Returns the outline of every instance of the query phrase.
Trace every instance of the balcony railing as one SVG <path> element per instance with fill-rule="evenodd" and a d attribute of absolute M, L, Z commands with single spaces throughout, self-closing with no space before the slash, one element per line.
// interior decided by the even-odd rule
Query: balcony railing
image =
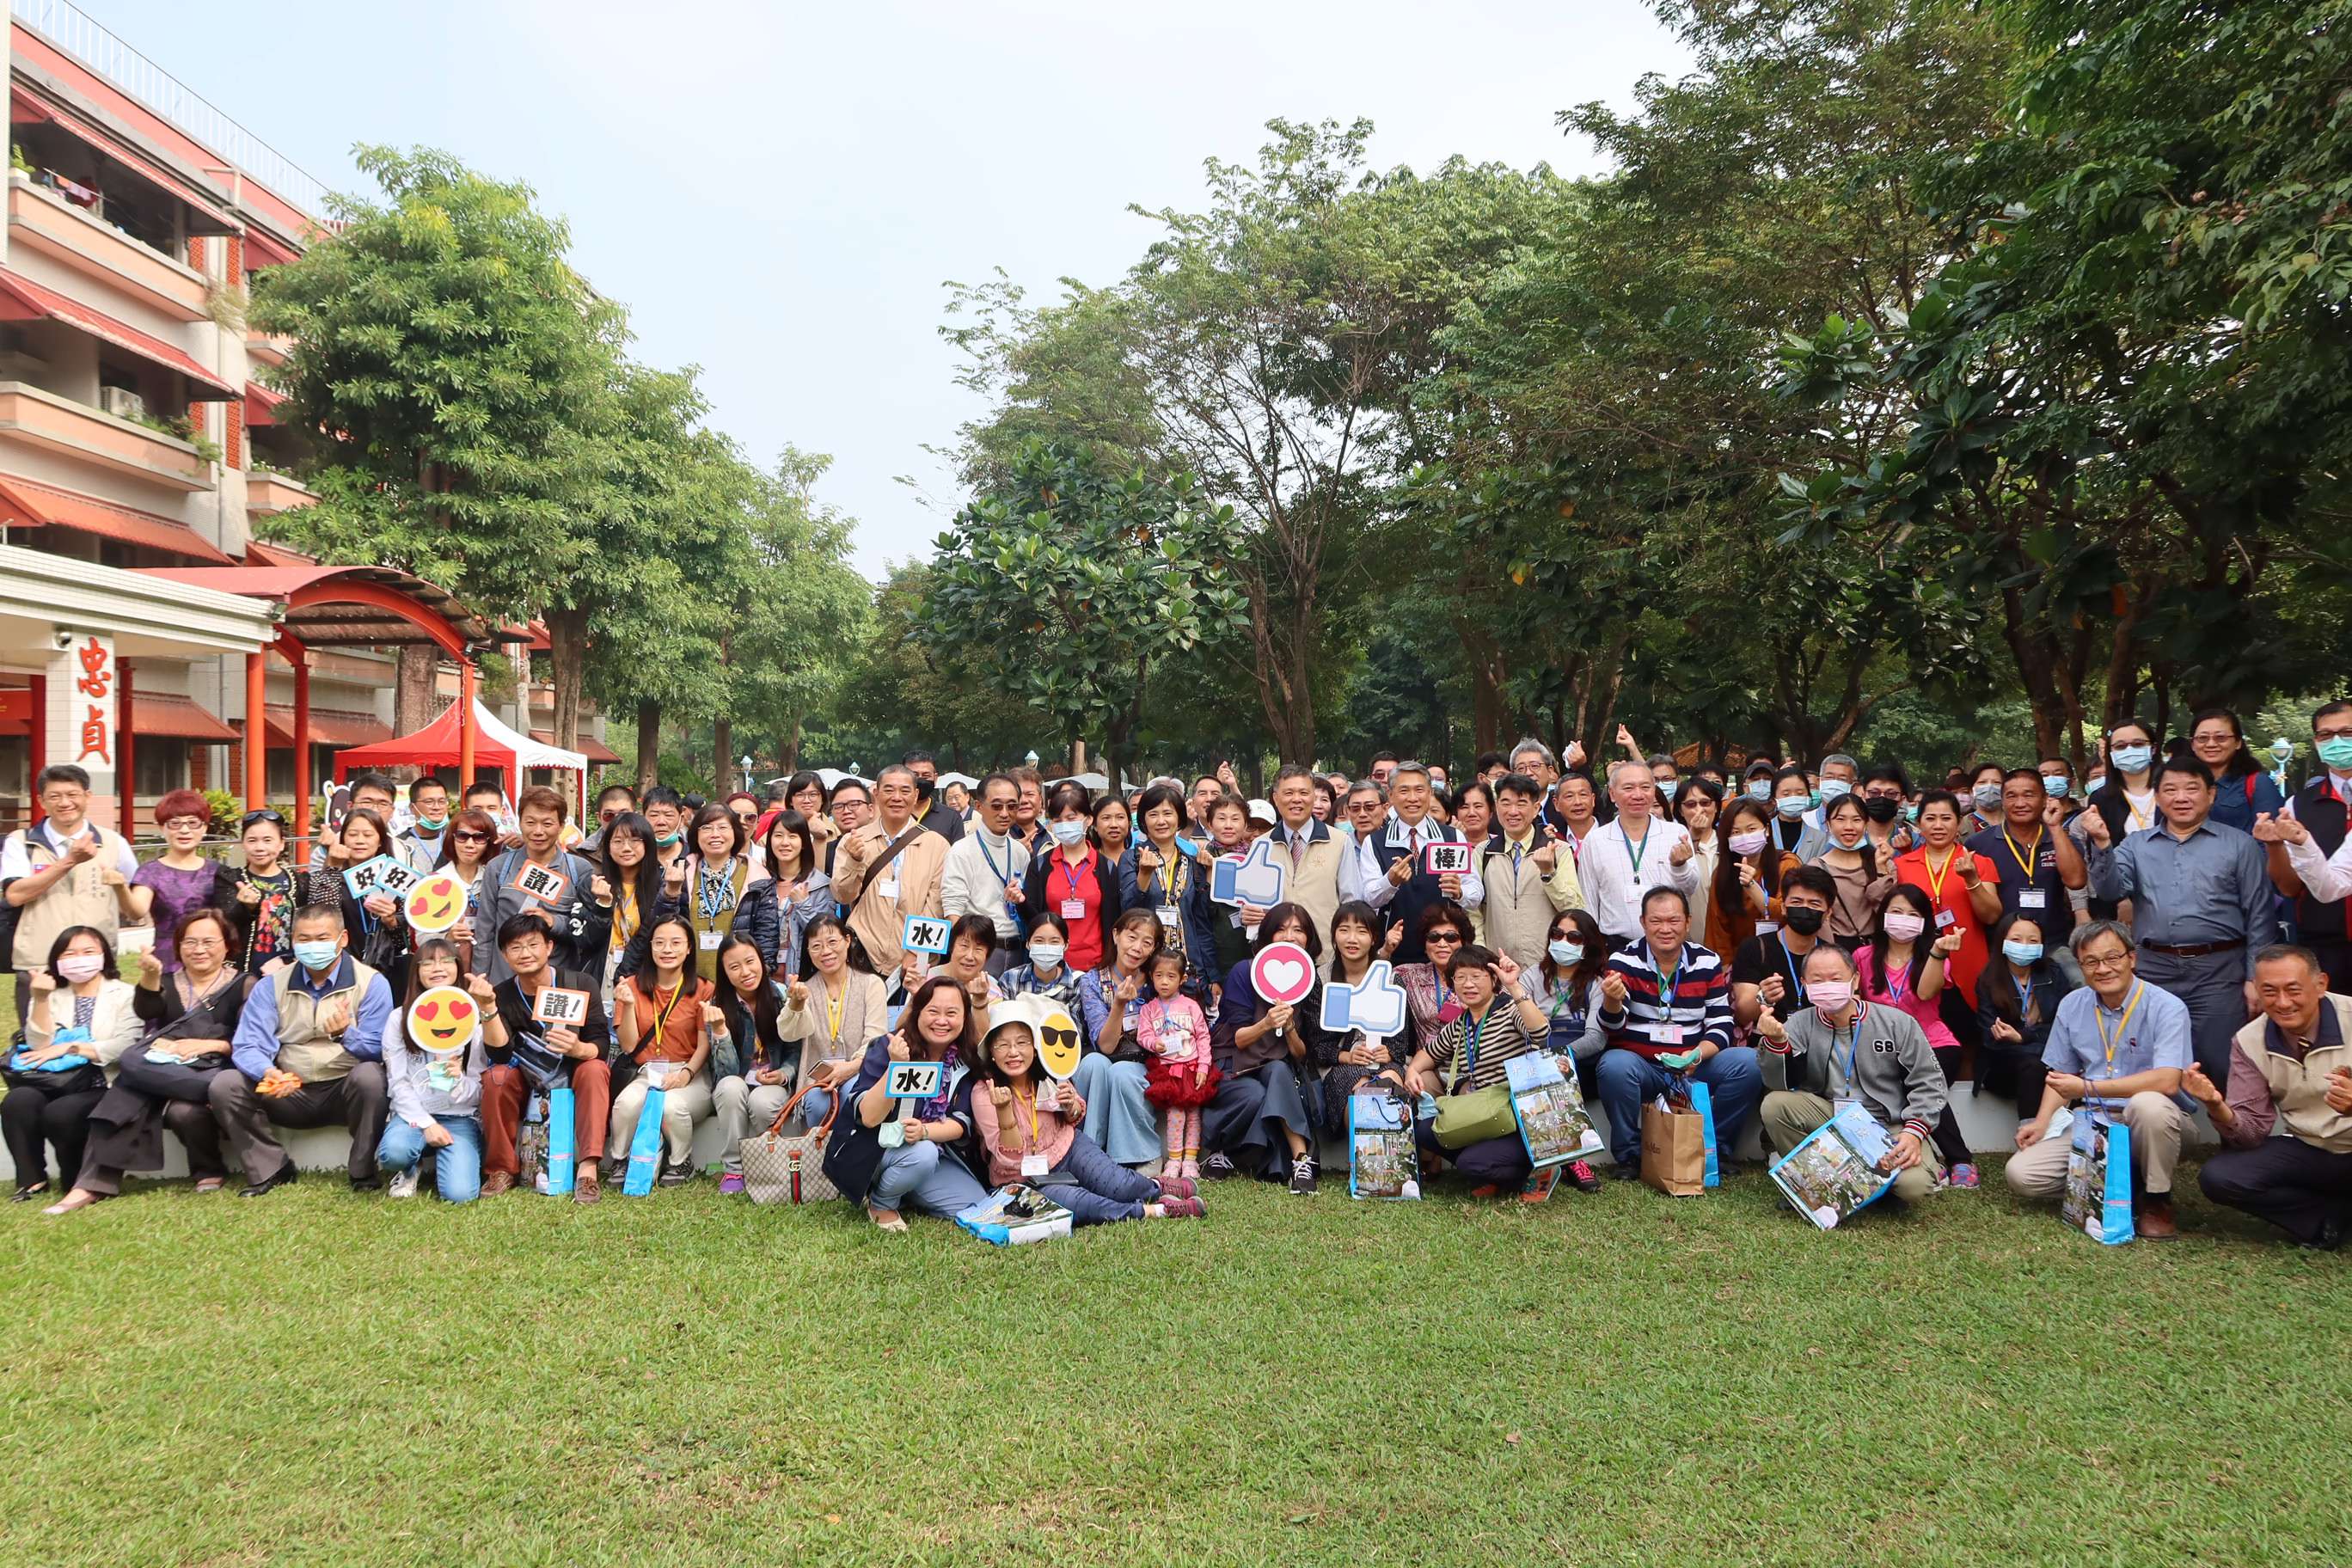
<path fill-rule="evenodd" d="M 314 217 L 326 214 L 327 187 L 67 0 L 10 0 L 13 19 L 38 32 L 87 68 L 238 168 L 265 188 Z"/>

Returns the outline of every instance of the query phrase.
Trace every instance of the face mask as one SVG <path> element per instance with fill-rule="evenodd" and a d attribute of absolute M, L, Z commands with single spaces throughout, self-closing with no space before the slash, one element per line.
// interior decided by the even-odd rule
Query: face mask
<path fill-rule="evenodd" d="M 2021 967 L 2030 966 L 2041 959 L 2044 950 L 2041 943 L 2009 941 L 2003 943 L 2003 954 L 2012 963 Z"/>
<path fill-rule="evenodd" d="M 340 955 L 340 945 L 331 939 L 320 940 L 297 941 L 293 945 L 295 960 L 303 967 L 314 971 L 322 971 L 334 963 Z"/>
<path fill-rule="evenodd" d="M 1810 806 L 1817 808 L 1823 803 L 1824 797 L 1819 789 L 1809 791 L 1808 799 Z"/>
<path fill-rule="evenodd" d="M 2352 737 L 2330 737 L 2316 742 L 2315 750 L 2320 759 L 2330 768 L 2341 771 L 2352 769 Z"/>
<path fill-rule="evenodd" d="M 1571 967 L 1581 962 L 1584 951 L 1581 944 L 1562 941 L 1553 941 L 1549 942 L 1547 951 L 1556 964 L 1564 967 Z"/>
<path fill-rule="evenodd" d="M 1972 792 L 1973 801 L 1979 811 L 1990 811 L 1999 806 L 2001 800 L 2001 786 L 1998 784 L 1978 785 Z"/>
<path fill-rule="evenodd" d="M 1832 801 L 1852 793 L 1852 786 L 1847 781 L 1832 778 L 1825 778 L 1821 783 L 1819 794 L 1823 802 Z"/>
<path fill-rule="evenodd" d="M 1679 780 L 1669 780 L 1660 783 L 1658 786 L 1666 801 L 1672 802 L 1676 796 L 1679 786 Z"/>
<path fill-rule="evenodd" d="M 1846 831 L 1841 830 L 1832 836 L 1837 847 L 1847 850 L 1853 850 L 1859 847 L 1863 841 L 1863 837 L 1858 834 L 1849 835 Z"/>
<path fill-rule="evenodd" d="M 104 961 L 100 956 L 92 954 L 70 954 L 59 959 L 56 966 L 58 973 L 67 984 L 77 984 L 89 981 L 100 973 L 104 966 Z"/>
<path fill-rule="evenodd" d="M 420 816 L 416 818 L 416 826 L 426 834 L 439 834 L 446 828 L 447 821 L 446 816 L 438 818 Z"/>
<path fill-rule="evenodd" d="M 1768 835 L 1762 829 L 1746 831 L 1731 836 L 1727 842 L 1734 855 L 1745 856 L 1756 853 L 1762 849 L 1768 840 Z"/>
<path fill-rule="evenodd" d="M 1917 805 L 1906 805 L 1903 810 L 1903 816 L 1906 821 L 1915 822 L 1919 818 L 1920 809 Z"/>
<path fill-rule="evenodd" d="M 1917 915 L 1900 912 L 1889 912 L 1885 918 L 1885 928 L 1887 935 L 1895 941 L 1907 942 L 1916 940 L 1925 929 L 1925 921 Z"/>
<path fill-rule="evenodd" d="M 1864 813 L 1870 821 L 1881 824 L 1892 823 L 1901 814 L 1901 803 L 1894 797 L 1867 797 L 1864 805 Z"/>
<path fill-rule="evenodd" d="M 1027 952 L 1034 966 L 1040 968 L 1053 968 L 1060 965 L 1066 951 L 1066 946 L 1043 942 L 1028 945 Z"/>
<path fill-rule="evenodd" d="M 2152 748 L 2144 744 L 2115 748 L 2111 754 L 2113 763 L 2123 772 L 2127 773 L 2142 772 L 2148 767 L 2152 760 Z"/>
<path fill-rule="evenodd" d="M 1784 910 L 1784 924 L 1796 933 L 1811 936 L 1818 933 L 1825 921 L 1825 911 L 1807 907 L 1790 907 Z"/>
<path fill-rule="evenodd" d="M 1086 824 L 1081 821 L 1070 819 L 1054 821 L 1049 826 L 1050 835 L 1057 844 L 1065 847 L 1075 846 L 1084 838 L 1086 832 Z"/>
<path fill-rule="evenodd" d="M 2064 799 L 2068 797 L 2070 791 L 2070 780 L 2063 775 L 2044 775 L 2043 784 L 2047 794 L 2054 798 Z"/>
<path fill-rule="evenodd" d="M 1854 994 L 1852 984 L 1844 979 L 1813 981 L 1806 986 L 1807 997 L 1816 1010 L 1827 1014 L 1841 1014 L 1853 1003 Z"/>
<path fill-rule="evenodd" d="M 655 841 L 657 847 L 666 848 L 677 845 L 682 837 L 682 830 L 656 836 Z"/>
<path fill-rule="evenodd" d="M 1785 796 L 1776 801 L 1776 810 L 1783 820 L 1793 821 L 1801 817 L 1810 806 L 1807 798 L 1801 796 Z"/>
<path fill-rule="evenodd" d="M 1746 792 L 1748 797 L 1759 802 L 1768 801 L 1771 797 L 1772 784 L 1769 779 L 1759 779 L 1748 783 L 1746 787 Z"/>

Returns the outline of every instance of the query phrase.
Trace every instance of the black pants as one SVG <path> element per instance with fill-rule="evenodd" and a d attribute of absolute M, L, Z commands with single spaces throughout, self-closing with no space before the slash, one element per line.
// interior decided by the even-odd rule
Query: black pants
<path fill-rule="evenodd" d="M 2010 1096 L 2014 1100 L 2020 1122 L 2038 1115 L 2048 1069 L 2039 1052 L 1989 1045 L 1978 1052 L 1977 1089 L 1983 1092 Z"/>
<path fill-rule="evenodd" d="M 2273 1136 L 2253 1149 L 2225 1149 L 2208 1157 L 2200 1170 L 2200 1185 L 2205 1196 L 2212 1202 L 2242 1210 L 2283 1228 L 2301 1242 L 2316 1240 L 2324 1219 L 2352 1224 L 2352 1153 L 2323 1151 L 2293 1136 Z"/>
<path fill-rule="evenodd" d="M 1933 1131 L 1934 1142 L 1948 1168 L 1956 1163 L 1974 1163 L 1974 1157 L 1958 1125 L 1951 1102 L 1953 1076 L 1958 1068 L 1962 1053 L 1958 1047 L 1934 1047 L 1934 1053 L 1947 1078 L 1948 1090 L 1947 1103 Z"/>
<path fill-rule="evenodd" d="M 377 1174 L 376 1151 L 388 1110 L 388 1092 L 383 1064 L 370 1060 L 358 1063 L 343 1079 L 304 1085 L 290 1095 L 273 1099 L 259 1095 L 241 1070 L 224 1071 L 215 1078 L 209 1090 L 211 1108 L 249 1183 L 264 1182 L 281 1169 L 289 1157 L 272 1134 L 272 1124 L 304 1129 L 342 1123 L 352 1134 L 347 1173 L 355 1181 Z"/>
<path fill-rule="evenodd" d="M 57 1151 L 61 1182 L 70 1182 L 82 1167 L 89 1113 L 105 1093 L 103 1088 L 59 1093 L 31 1086 L 11 1086 L 0 1101 L 0 1126 L 15 1168 L 17 1189 L 37 1186 L 47 1179 L 47 1145 Z"/>

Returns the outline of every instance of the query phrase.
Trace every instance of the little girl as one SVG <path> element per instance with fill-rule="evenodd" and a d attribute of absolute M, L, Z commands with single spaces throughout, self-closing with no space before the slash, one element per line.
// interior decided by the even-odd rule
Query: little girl
<path fill-rule="evenodd" d="M 1020 1181 L 1037 1187 L 1071 1212 L 1076 1226 L 1144 1217 L 1199 1217 L 1205 1212 L 1190 1182 L 1165 1176 L 1158 1183 L 1116 1163 L 1080 1128 L 1086 1110 L 1074 1087 L 1045 1079 L 1035 1052 L 1039 1029 L 1055 1005 L 1041 997 L 1026 996 L 996 1005 L 991 1012 L 992 1027 L 979 1048 L 981 1084 L 974 1093 L 974 1118 L 988 1155 L 987 1181 L 993 1188 Z"/>
<path fill-rule="evenodd" d="M 1186 965 L 1181 952 L 1163 950 L 1153 957 L 1148 973 L 1154 992 L 1139 1015 L 1136 1037 L 1149 1055 L 1145 1096 L 1150 1103 L 1164 1110 L 1165 1174 L 1190 1182 L 1198 1182 L 1203 1107 L 1214 1095 L 1221 1075 L 1213 1063 L 1210 1032 L 1198 1003 L 1182 991 Z"/>

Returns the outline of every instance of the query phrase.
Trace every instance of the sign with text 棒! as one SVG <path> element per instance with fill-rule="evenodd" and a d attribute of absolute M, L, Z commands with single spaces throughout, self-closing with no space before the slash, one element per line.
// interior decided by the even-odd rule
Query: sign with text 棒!
<path fill-rule="evenodd" d="M 885 1097 L 896 1100 L 924 1100 L 937 1097 L 941 1091 L 945 1075 L 944 1064 L 939 1061 L 906 1061 L 889 1063 L 883 1078 Z"/>
<path fill-rule="evenodd" d="M 1271 1005 L 1292 1005 L 1303 999 L 1314 986 L 1315 973 L 1313 959 L 1303 947 L 1288 942 L 1268 942 L 1250 962 L 1251 984 L 1260 998 Z"/>
<path fill-rule="evenodd" d="M 948 952 L 951 923 L 942 916 L 918 915 L 906 916 L 902 932 L 902 946 L 906 951 L 941 956 Z"/>
<path fill-rule="evenodd" d="M 1461 875 L 1468 873 L 1472 868 L 1473 848 L 1467 844 L 1436 840 L 1424 846 L 1422 852 L 1422 869 L 1431 875 Z"/>

